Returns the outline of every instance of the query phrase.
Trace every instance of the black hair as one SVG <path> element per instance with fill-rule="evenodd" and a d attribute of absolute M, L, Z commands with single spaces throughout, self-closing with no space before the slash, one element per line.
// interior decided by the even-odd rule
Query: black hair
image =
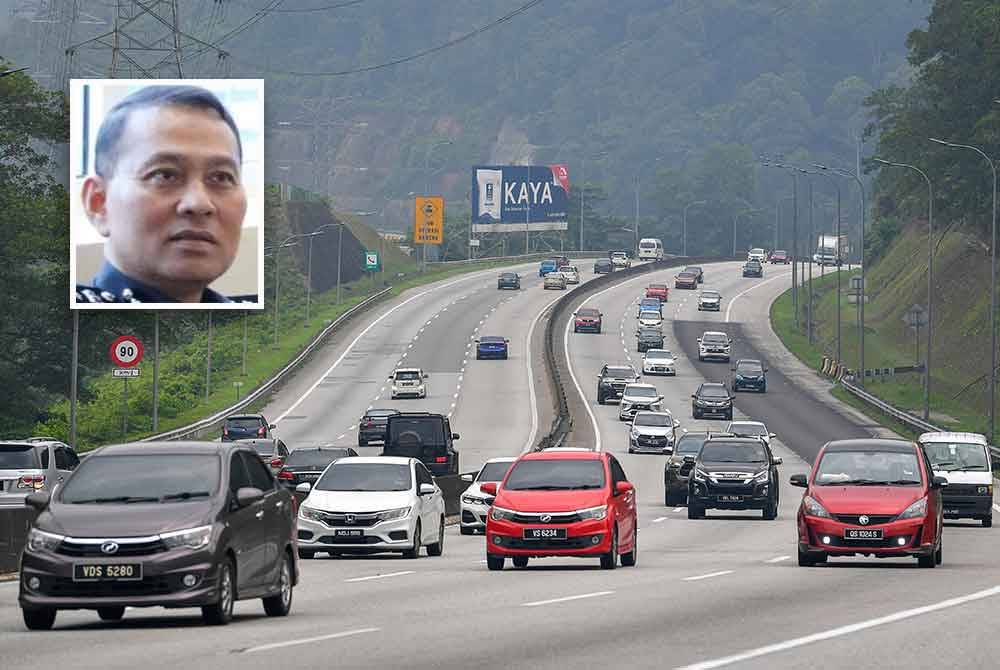
<path fill-rule="evenodd" d="M 109 176 L 117 159 L 117 149 L 131 112 L 138 109 L 173 106 L 178 106 L 215 111 L 232 131 L 236 139 L 239 158 L 242 162 L 242 145 L 238 129 L 231 115 L 216 95 L 205 88 L 187 85 L 149 85 L 131 94 L 119 102 L 110 110 L 102 123 L 97 135 L 95 149 L 95 172 L 102 177 Z"/>

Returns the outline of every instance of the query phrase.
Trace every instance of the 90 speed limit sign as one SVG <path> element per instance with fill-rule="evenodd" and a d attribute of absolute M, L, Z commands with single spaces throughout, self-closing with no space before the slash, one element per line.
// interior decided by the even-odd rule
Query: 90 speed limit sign
<path fill-rule="evenodd" d="M 136 365 L 141 361 L 143 354 L 143 347 L 139 340 L 132 336 L 126 335 L 117 338 L 112 344 L 110 350 L 110 357 L 113 363 L 120 367 L 132 367 Z"/>

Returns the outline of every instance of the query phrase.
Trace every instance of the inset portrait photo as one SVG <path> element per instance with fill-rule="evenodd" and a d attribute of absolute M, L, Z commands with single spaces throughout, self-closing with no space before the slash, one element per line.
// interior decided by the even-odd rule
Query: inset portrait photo
<path fill-rule="evenodd" d="M 264 187 L 264 80 L 252 79 L 202 80 L 115 80 L 73 79 L 70 90 L 70 215 L 70 307 L 79 309 L 263 309 Z"/>

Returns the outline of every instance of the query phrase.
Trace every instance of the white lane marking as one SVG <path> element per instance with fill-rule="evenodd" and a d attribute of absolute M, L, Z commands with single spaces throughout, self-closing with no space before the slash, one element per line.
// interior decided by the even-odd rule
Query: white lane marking
<path fill-rule="evenodd" d="M 420 329 L 418 332 L 421 333 L 426 329 L 426 326 L 421 328 Z"/>
<path fill-rule="evenodd" d="M 319 375 L 314 383 L 284 412 L 275 419 L 276 424 L 289 415 L 334 371 L 353 349 L 361 339 L 377 325 L 386 318 L 409 303 L 433 292 L 470 279 L 482 277 L 486 272 L 473 274 L 421 292 L 411 297 L 385 312 L 377 318 L 356 336 L 344 351 L 326 371 Z"/>
<path fill-rule="evenodd" d="M 485 320 L 486 319 L 484 319 L 479 322 L 479 325 L 483 325 L 483 324 Z"/>
<path fill-rule="evenodd" d="M 413 347 L 413 343 L 410 343 L 408 346 L 408 348 L 412 348 Z"/>
<path fill-rule="evenodd" d="M 376 632 L 380 630 L 379 628 L 364 628 L 326 635 L 300 639 L 262 645 L 245 649 L 242 653 L 254 653 L 274 649 L 322 641 L 347 637 L 362 634 Z"/>
<path fill-rule="evenodd" d="M 827 640 L 942 610 L 995 596 L 1000 594 L 1000 585 L 991 588 L 924 606 L 896 612 L 885 616 L 867 620 L 757 648 L 728 656 L 700 662 L 677 668 L 677 670 L 711 670 L 752 659 Z"/>
<path fill-rule="evenodd" d="M 370 407 L 369 405 L 366 411 L 371 411 L 369 410 L 373 409 L 374 405 L 370 405 Z"/>
<path fill-rule="evenodd" d="M 730 300 L 727 309 L 725 317 L 725 322 L 729 322 L 732 308 L 740 297 L 759 287 L 779 279 L 787 278 L 790 272 L 784 273 L 770 279 L 755 284 L 749 288 L 739 293 Z"/>
<path fill-rule="evenodd" d="M 404 358 L 408 355 L 407 354 L 405 351 L 402 355 L 403 359 Z"/>
<path fill-rule="evenodd" d="M 415 573 L 416 572 L 411 570 L 409 571 L 402 571 L 369 576 L 353 578 L 342 580 L 346 583 L 352 583 L 369 581 L 406 575 Z"/>
<path fill-rule="evenodd" d="M 614 594 L 614 591 L 600 591 L 596 592 L 547 600 L 537 601 L 522 604 L 521 607 L 532 607 L 578 600 Z"/>
<path fill-rule="evenodd" d="M 673 507 L 673 512 L 679 512 L 683 510 L 685 508 L 681 507 L 675 507 L 674 509 Z"/>
<path fill-rule="evenodd" d="M 440 311 L 444 312 L 448 310 L 448 307 L 445 307 Z M 453 302 L 452 304 L 454 304 Z"/>
<path fill-rule="evenodd" d="M 655 519 L 654 518 L 653 523 L 659 523 L 668 519 L 668 517 L 659 517 Z"/>
<path fill-rule="evenodd" d="M 574 385 L 582 401 L 591 421 L 595 436 L 595 451 L 601 451 L 601 432 L 595 415 L 590 405 L 589 399 L 585 395 L 576 376 L 569 348 L 569 336 L 570 326 L 574 319 L 567 319 L 566 326 L 564 330 L 564 350 L 569 372 Z M 604 292 L 602 291 L 586 299 L 579 305 L 577 309 L 586 304 L 589 299 Z"/>
<path fill-rule="evenodd" d="M 441 313 L 437 313 L 431 318 L 435 319 L 439 318 L 440 314 Z"/>
<path fill-rule="evenodd" d="M 456 403 L 452 403 L 450 407 L 450 409 L 454 409 L 456 407 Z"/>
<path fill-rule="evenodd" d="M 455 393 L 453 396 L 454 399 L 457 399 L 459 395 L 458 393 Z"/>
<path fill-rule="evenodd" d="M 732 570 L 725 570 L 706 574 L 702 575 L 694 576 L 683 578 L 683 581 L 697 581 L 726 575 L 731 574 L 735 571 Z"/>
<path fill-rule="evenodd" d="M 380 393 L 384 393 L 386 389 L 386 387 L 384 386 L 380 389 Z"/>
<path fill-rule="evenodd" d="M 357 425 L 351 425 L 348 429 L 349 431 L 357 428 Z"/>
<path fill-rule="evenodd" d="M 785 555 L 784 556 L 780 556 L 767 560 L 766 563 L 773 564 L 781 562 L 787 560 L 791 558 L 791 556 Z"/>

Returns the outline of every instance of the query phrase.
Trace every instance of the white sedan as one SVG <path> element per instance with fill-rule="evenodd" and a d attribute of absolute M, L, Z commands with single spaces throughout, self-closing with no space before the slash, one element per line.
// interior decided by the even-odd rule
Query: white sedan
<path fill-rule="evenodd" d="M 645 352 L 642 361 L 642 374 L 652 374 L 677 375 L 675 356 L 669 350 L 661 349 L 650 349 Z"/>
<path fill-rule="evenodd" d="M 481 485 L 488 482 L 501 482 L 517 457 L 496 457 L 488 460 L 474 479 L 472 474 L 465 474 L 460 477 L 464 481 L 471 482 L 470 486 L 462 493 L 460 500 L 460 511 L 461 515 L 460 528 L 461 534 L 467 535 L 485 531 L 486 517 L 493 502 L 494 497 L 487 494 L 481 490 Z"/>
<path fill-rule="evenodd" d="M 567 281 L 565 275 L 560 272 L 553 272 L 547 274 L 544 279 L 543 286 L 544 289 L 551 289 L 549 288 L 564 290 L 567 288 Z"/>
<path fill-rule="evenodd" d="M 657 327 L 662 325 L 663 320 L 659 311 L 653 310 L 643 310 L 639 312 L 638 322 L 640 327 Z"/>

